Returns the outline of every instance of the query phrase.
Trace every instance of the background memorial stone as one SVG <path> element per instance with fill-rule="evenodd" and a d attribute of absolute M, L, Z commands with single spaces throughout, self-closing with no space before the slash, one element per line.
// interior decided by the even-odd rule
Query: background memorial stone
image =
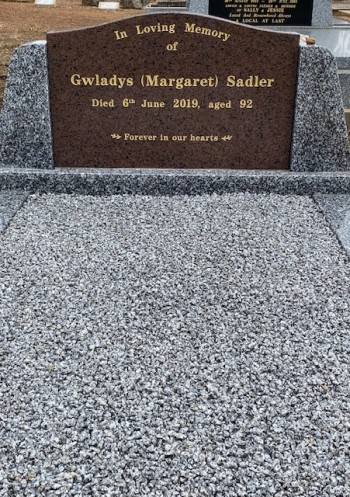
<path fill-rule="evenodd" d="M 332 19 L 332 0 L 297 0 L 298 4 L 303 5 L 300 8 L 300 18 L 297 25 L 299 25 L 303 18 L 308 20 L 306 25 L 319 26 L 330 26 L 333 24 Z M 223 0 L 188 0 L 189 10 L 190 12 L 204 14 L 213 14 L 215 4 L 215 10 L 223 10 L 222 8 Z M 246 6 L 250 5 L 253 7 L 261 3 L 267 4 L 265 3 L 267 2 L 259 0 L 259 3 L 241 2 L 241 4 Z M 309 21 L 310 15 L 310 3 L 312 6 L 312 15 Z M 237 0 L 232 0 L 232 3 L 237 3 Z M 303 13 L 304 8 L 307 13 L 307 15 Z M 280 0 L 276 0 L 276 4 Z M 218 13 L 214 14 L 218 16 Z M 290 0 L 288 0 L 289 4 Z"/>
<path fill-rule="evenodd" d="M 276 26 L 285 25 L 311 25 L 313 5 L 313 0 L 292 0 L 286 1 L 276 0 L 269 4 L 265 0 L 255 1 L 241 2 L 241 0 L 232 0 L 228 2 L 224 0 L 209 0 L 209 15 L 211 15 L 230 20 L 243 23 L 257 25 L 272 25 Z"/>
<path fill-rule="evenodd" d="M 98 4 L 98 8 L 102 9 L 111 10 L 116 10 L 120 8 L 120 4 L 119 2 L 107 1 L 100 1 Z"/>
<path fill-rule="evenodd" d="M 56 4 L 56 0 L 35 0 L 35 5 L 42 6 L 55 6 Z"/>

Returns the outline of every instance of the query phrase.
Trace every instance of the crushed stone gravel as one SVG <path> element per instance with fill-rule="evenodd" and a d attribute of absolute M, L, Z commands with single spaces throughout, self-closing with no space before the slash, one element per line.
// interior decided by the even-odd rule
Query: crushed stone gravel
<path fill-rule="evenodd" d="M 32 195 L 0 238 L 0 497 L 64 496 L 75 497 L 207 497 L 350 497 L 350 408 L 349 341 L 350 319 L 349 307 L 350 269 L 349 260 L 311 197 L 239 194 L 187 197 Z"/>

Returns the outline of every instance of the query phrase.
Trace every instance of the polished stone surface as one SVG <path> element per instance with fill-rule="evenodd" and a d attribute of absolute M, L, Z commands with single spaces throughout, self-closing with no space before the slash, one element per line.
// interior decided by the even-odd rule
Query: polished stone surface
<path fill-rule="evenodd" d="M 134 17 L 94 27 L 60 32 L 47 33 L 47 44 L 53 142 L 56 167 L 113 167 L 180 168 L 289 169 L 298 68 L 299 36 L 259 30 L 207 16 L 175 14 L 159 14 Z M 91 87 L 84 86 L 84 75 L 96 75 L 89 80 Z M 147 36 L 149 26 L 163 28 Z M 178 46 L 176 55 L 166 47 L 173 47 L 175 39 Z M 114 33 L 129 35 L 116 41 Z M 97 62 L 103 57 L 103 65 Z M 153 108 L 161 103 L 162 108 Z"/>

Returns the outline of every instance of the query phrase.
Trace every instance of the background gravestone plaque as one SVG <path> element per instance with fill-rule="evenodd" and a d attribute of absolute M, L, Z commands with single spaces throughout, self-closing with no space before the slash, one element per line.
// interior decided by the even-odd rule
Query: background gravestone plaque
<path fill-rule="evenodd" d="M 212 18 L 187 14 L 156 14 L 136 17 L 91 28 L 48 34 L 48 58 L 50 103 L 52 120 L 54 163 L 56 167 L 120 167 L 289 169 L 294 114 L 299 47 L 299 35 L 268 32 Z"/>
<path fill-rule="evenodd" d="M 281 26 L 286 25 L 311 25 L 313 8 L 313 0 L 223 0 L 209 0 L 209 14 L 215 16 L 247 24 L 264 26 L 265 25 Z"/>
<path fill-rule="evenodd" d="M 210 14 L 219 17 L 256 26 L 269 26 L 269 28 L 282 28 L 285 26 L 315 26 L 313 27 L 333 26 L 332 9 L 332 0 L 227 0 L 188 0 L 189 12 L 206 15 Z"/>

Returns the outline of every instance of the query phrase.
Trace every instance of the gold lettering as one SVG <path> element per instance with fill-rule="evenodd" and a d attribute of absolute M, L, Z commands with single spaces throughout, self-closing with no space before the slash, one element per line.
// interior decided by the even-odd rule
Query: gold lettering
<path fill-rule="evenodd" d="M 124 140 L 127 141 L 153 141 L 157 140 L 157 136 L 155 135 L 132 135 L 129 133 L 124 133 Z"/>
<path fill-rule="evenodd" d="M 101 77 L 98 73 L 93 76 L 82 76 L 79 74 L 73 74 L 70 78 L 71 84 L 75 86 L 114 86 L 120 89 L 124 87 L 125 85 L 129 87 L 134 85 L 133 78 L 129 77 L 128 78 L 122 77 L 118 77 L 117 75 L 113 75 L 109 78 L 105 76 Z"/>
<path fill-rule="evenodd" d="M 91 106 L 94 107 L 115 107 L 115 104 L 114 99 L 108 100 L 97 99 L 95 98 L 96 99 L 91 99 Z"/>
<path fill-rule="evenodd" d="M 141 105 L 142 108 L 164 108 L 165 106 L 165 102 L 161 101 L 149 101 L 145 99 L 144 99 Z"/>
<path fill-rule="evenodd" d="M 148 75 L 150 74 L 142 76 L 141 80 L 143 86 L 158 87 L 173 87 L 179 90 L 181 90 L 187 87 L 198 87 L 196 86 L 205 87 L 215 87 L 215 77 L 211 76 L 207 78 L 187 78 L 183 77 L 173 78 L 168 78 L 160 77 L 160 75 Z"/>
<path fill-rule="evenodd" d="M 91 77 L 82 77 L 82 81 L 84 86 L 92 86 L 95 80 L 95 78 Z M 99 79 L 98 82 L 94 83 L 97 85 L 99 85 Z"/>
<path fill-rule="evenodd" d="M 190 137 L 190 141 L 201 142 L 217 142 L 219 139 L 220 138 L 216 135 L 193 135 L 191 132 Z"/>
<path fill-rule="evenodd" d="M 120 40 L 128 37 L 127 32 L 125 31 L 120 31 L 122 32 L 116 31 L 114 31 L 115 35 L 117 40 Z"/>
<path fill-rule="evenodd" d="M 231 34 L 215 30 L 213 30 L 210 28 L 198 26 L 194 23 L 190 24 L 191 23 L 185 23 L 185 32 L 189 33 L 205 35 L 206 36 L 211 36 L 211 37 L 220 39 L 225 42 L 230 38 Z"/>
<path fill-rule="evenodd" d="M 235 75 L 229 75 L 226 82 L 226 86 L 230 87 L 234 87 L 241 88 L 239 87 L 256 88 L 260 87 L 262 88 L 266 87 L 267 88 L 271 88 L 275 80 L 272 78 L 262 78 L 257 75 L 251 75 L 245 79 L 236 77 Z"/>
<path fill-rule="evenodd" d="M 71 83 L 72 84 L 76 86 L 79 85 L 81 85 L 81 81 L 80 76 L 79 74 L 73 74 L 70 79 Z"/>
<path fill-rule="evenodd" d="M 156 33 L 160 33 L 167 32 L 173 34 L 176 32 L 176 25 L 174 24 L 162 24 L 159 22 L 155 25 L 150 25 L 146 26 L 136 25 L 136 34 L 139 35 Z"/>

